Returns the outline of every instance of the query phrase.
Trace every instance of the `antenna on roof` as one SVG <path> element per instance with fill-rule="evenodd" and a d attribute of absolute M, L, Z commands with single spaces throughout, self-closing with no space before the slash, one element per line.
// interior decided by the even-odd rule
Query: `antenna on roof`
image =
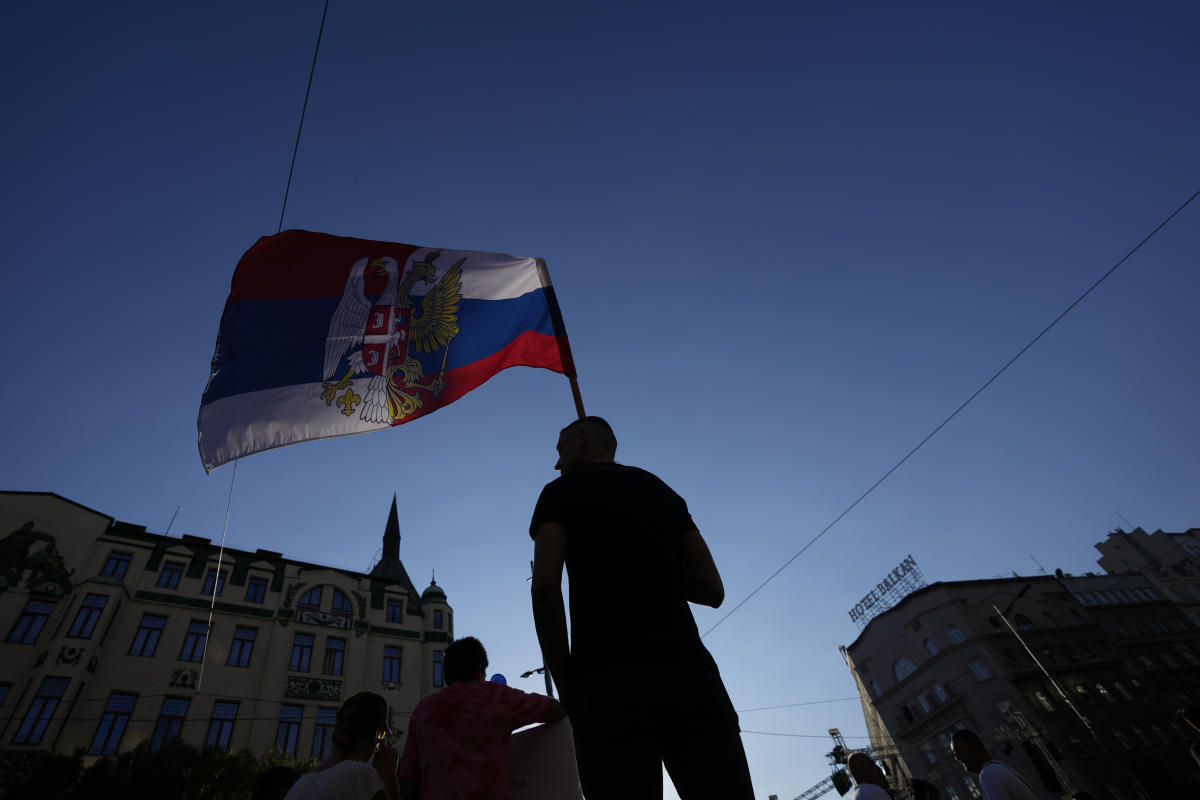
<path fill-rule="evenodd" d="M 1039 563 L 1035 557 L 1031 553 L 1030 557 L 1038 568 L 1040 573 L 1044 575 L 1048 573 L 1043 566 Z"/>
<path fill-rule="evenodd" d="M 1114 511 L 1114 514 L 1120 518 L 1131 529 L 1135 527 L 1133 524 L 1118 511 Z"/>
<path fill-rule="evenodd" d="M 164 535 L 169 535 L 172 526 L 176 518 L 181 506 L 177 506 L 177 507 L 171 518 Z"/>

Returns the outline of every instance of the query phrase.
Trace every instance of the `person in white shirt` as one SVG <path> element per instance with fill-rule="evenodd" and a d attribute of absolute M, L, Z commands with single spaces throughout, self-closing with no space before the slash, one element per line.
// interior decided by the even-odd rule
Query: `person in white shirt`
<path fill-rule="evenodd" d="M 852 800 L 891 800 L 891 795 L 885 790 L 886 780 L 881 770 L 871 757 L 862 751 L 850 754 L 847 760 L 847 769 L 856 784 L 848 796 Z"/>
<path fill-rule="evenodd" d="M 969 730 L 962 729 L 954 731 L 951 741 L 951 749 L 954 756 L 964 767 L 967 772 L 979 776 L 983 800 L 1037 800 L 1037 796 L 1028 782 L 1017 772 L 1005 764 L 992 758 L 977 734 Z"/>

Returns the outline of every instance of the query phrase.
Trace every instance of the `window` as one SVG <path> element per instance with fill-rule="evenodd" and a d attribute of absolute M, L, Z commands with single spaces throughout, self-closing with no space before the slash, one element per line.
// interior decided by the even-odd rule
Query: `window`
<path fill-rule="evenodd" d="M 967 663 L 969 668 L 978 681 L 983 681 L 993 676 L 987 664 L 980 660 L 974 660 Z"/>
<path fill-rule="evenodd" d="M 1155 744 L 1144 731 L 1139 726 L 1135 725 L 1131 727 L 1133 732 L 1146 746 L 1151 746 Z"/>
<path fill-rule="evenodd" d="M 303 707 L 298 705 L 282 704 L 280 710 L 280 717 L 275 742 L 276 748 L 291 755 L 295 756 Z"/>
<path fill-rule="evenodd" d="M 300 598 L 297 604 L 298 608 L 312 610 L 320 610 L 323 587 L 317 586 L 304 593 Z"/>
<path fill-rule="evenodd" d="M 233 726 L 237 716 L 238 702 L 219 701 L 214 703 L 213 714 L 205 741 L 205 747 L 216 747 L 223 750 L 228 750 Z"/>
<path fill-rule="evenodd" d="M 915 665 L 908 659 L 903 657 L 894 662 L 892 669 L 894 677 L 898 682 L 903 680 L 915 671 Z"/>
<path fill-rule="evenodd" d="M 403 602 L 395 599 L 388 599 L 386 602 L 386 621 L 389 623 L 403 623 Z"/>
<path fill-rule="evenodd" d="M 936 645 L 933 641 L 929 639 L 925 639 L 924 644 L 926 651 L 932 656 L 937 655 L 939 651 Z"/>
<path fill-rule="evenodd" d="M 46 728 L 54 713 L 69 683 L 69 678 L 44 677 L 33 700 L 12 741 L 13 744 L 26 744 L 35 745 L 40 744 Z"/>
<path fill-rule="evenodd" d="M 131 562 L 132 556 L 127 553 L 112 552 L 109 555 L 101 571 L 101 575 L 116 578 L 123 578 Z"/>
<path fill-rule="evenodd" d="M 136 632 L 129 651 L 129 655 L 149 657 L 153 657 L 167 618 L 163 616 L 144 614 Z"/>
<path fill-rule="evenodd" d="M 928 764 L 935 764 L 938 762 L 938 758 L 935 752 L 930 749 L 923 750 L 923 754 Z"/>
<path fill-rule="evenodd" d="M 235 629 L 227 663 L 228 666 L 249 667 L 257 632 L 255 628 L 239 627 Z"/>
<path fill-rule="evenodd" d="M 268 582 L 266 578 L 260 577 L 251 577 L 248 581 L 244 602 L 260 604 L 264 602 L 265 596 L 268 586 Z"/>
<path fill-rule="evenodd" d="M 1133 749 L 1133 746 L 1130 740 L 1120 731 L 1116 729 L 1113 729 L 1113 735 L 1122 746 L 1126 749 Z"/>
<path fill-rule="evenodd" d="M 435 651 L 433 654 L 433 685 L 440 688 L 443 684 L 443 663 L 444 655 L 443 651 Z"/>
<path fill-rule="evenodd" d="M 1073 688 L 1073 690 L 1081 701 L 1089 705 L 1093 703 L 1093 699 L 1090 694 L 1085 684 L 1076 684 Z"/>
<path fill-rule="evenodd" d="M 323 759 L 327 756 L 336 720 L 336 709 L 317 708 L 311 755 L 315 758 Z"/>
<path fill-rule="evenodd" d="M 308 672 L 309 668 L 314 641 L 313 635 L 297 633 L 294 638 L 289 670 L 296 672 Z"/>
<path fill-rule="evenodd" d="M 917 702 L 923 712 L 926 713 L 930 712 L 932 707 L 926 695 L 922 694 L 917 696 Z"/>
<path fill-rule="evenodd" d="M 1113 685 L 1117 692 L 1121 694 L 1124 699 L 1131 702 L 1134 698 L 1122 683 L 1118 681 L 1114 681 Z"/>
<path fill-rule="evenodd" d="M 179 660 L 189 662 L 202 662 L 208 631 L 207 622 L 193 620 L 190 624 L 180 653 Z"/>
<path fill-rule="evenodd" d="M 939 683 L 934 683 L 932 687 L 935 696 L 939 702 L 946 702 L 948 699 L 948 694 L 944 687 Z"/>
<path fill-rule="evenodd" d="M 949 625 L 946 629 L 947 635 L 951 642 L 956 643 L 964 642 L 966 638 L 959 628 L 954 625 Z"/>
<path fill-rule="evenodd" d="M 352 607 L 350 602 L 346 595 L 335 587 L 332 591 L 331 608 L 332 613 L 346 615 L 352 614 Z"/>
<path fill-rule="evenodd" d="M 55 603 L 46 601 L 29 600 L 6 640 L 8 643 L 25 644 L 31 645 L 35 643 L 46 621 L 54 609 Z"/>
<path fill-rule="evenodd" d="M 1031 630 L 1036 628 L 1036 627 L 1030 618 L 1022 614 L 1017 614 L 1015 617 L 1016 627 L 1021 630 Z"/>
<path fill-rule="evenodd" d="M 386 683 L 401 683 L 401 660 L 402 648 L 395 646 L 384 646 L 383 674 L 383 681 Z"/>
<path fill-rule="evenodd" d="M 163 700 L 159 716 L 151 738 L 150 748 L 153 752 L 161 749 L 164 745 L 178 737 L 180 730 L 188 709 L 190 701 L 184 698 L 172 698 L 168 697 Z"/>
<path fill-rule="evenodd" d="M 954 787 L 949 785 L 945 786 L 945 794 L 946 800 L 959 800 L 959 797 Z"/>
<path fill-rule="evenodd" d="M 1067 738 L 1070 744 L 1082 757 L 1086 758 L 1090 757 L 1090 751 L 1078 736 L 1072 734 Z"/>
<path fill-rule="evenodd" d="M 210 568 L 205 577 L 202 588 L 202 594 L 208 596 L 212 596 L 214 592 L 214 581 L 215 583 L 215 592 L 216 596 L 221 596 L 227 574 L 227 571 L 221 571 L 219 575 L 215 568 Z"/>
<path fill-rule="evenodd" d="M 165 562 L 162 568 L 156 587 L 161 588 L 176 589 L 184 570 L 184 564 L 177 562 Z"/>
<path fill-rule="evenodd" d="M 1097 682 L 1095 685 L 1097 692 L 1101 698 L 1110 703 L 1116 702 L 1115 696 L 1101 683 Z"/>
<path fill-rule="evenodd" d="M 871 689 L 873 696 L 877 699 L 882 695 L 883 691 L 878 681 L 873 679 L 871 682 Z"/>
<path fill-rule="evenodd" d="M 115 754 L 137 698 L 136 695 L 113 692 L 110 696 L 88 751 L 92 755 L 110 755 Z"/>
<path fill-rule="evenodd" d="M 1154 723 L 1151 723 L 1151 730 L 1160 738 L 1162 742 L 1167 743 L 1171 741 L 1169 735 L 1158 725 Z"/>
<path fill-rule="evenodd" d="M 107 596 L 88 593 L 85 596 L 67 635 L 74 638 L 88 639 L 92 634 L 95 626 L 108 600 Z"/>
<path fill-rule="evenodd" d="M 1046 693 L 1040 690 L 1034 691 L 1034 696 L 1036 700 L 1043 708 L 1045 710 L 1052 713 L 1055 709 L 1052 703 Z"/>
<path fill-rule="evenodd" d="M 0 684 L 0 704 L 2 704 L 6 698 L 11 685 L 11 684 L 3 683 L 5 684 Z"/>
<path fill-rule="evenodd" d="M 344 659 L 346 640 L 340 638 L 328 637 L 326 641 L 326 646 L 322 670 L 324 674 L 341 676 L 343 673 Z"/>
<path fill-rule="evenodd" d="M 443 613 L 441 609 L 435 609 L 433 614 L 434 624 L 435 628 L 441 630 L 443 623 Z"/>

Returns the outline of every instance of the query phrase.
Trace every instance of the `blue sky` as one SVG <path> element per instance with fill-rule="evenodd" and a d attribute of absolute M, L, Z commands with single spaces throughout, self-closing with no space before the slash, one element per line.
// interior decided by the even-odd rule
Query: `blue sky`
<path fill-rule="evenodd" d="M 283 225 L 345 235 L 546 258 L 557 289 L 589 412 L 608 416 L 621 439 L 619 460 L 654 470 L 685 496 L 723 571 L 731 608 L 834 518 L 1200 185 L 1194 4 L 886 3 L 393 4 L 332 2 Z M 7 125 L 1 130 L 5 283 L 0 324 L 10 388 L 0 396 L 4 489 L 51 491 L 154 531 L 183 532 L 220 539 L 232 469 L 202 472 L 194 423 L 233 266 L 258 236 L 275 232 L 322 7 L 318 1 L 252 4 L 24 4 L 0 32 Z M 1197 527 L 1197 394 L 1200 207 L 1192 206 L 1160 233 L 859 507 L 707 638 L 739 709 L 849 697 L 855 688 L 836 650 L 857 634 L 845 611 L 909 553 L 932 582 L 1047 570 L 1095 570 L 1094 544 L 1125 519 L 1151 530 Z M 566 380 L 547 371 L 509 370 L 454 405 L 393 431 L 284 448 L 242 461 L 234 489 L 227 543 L 365 571 L 374 560 L 392 493 L 400 497 L 403 560 L 421 586 L 434 568 L 457 613 L 457 633 L 479 635 L 509 677 L 540 663 L 528 605 L 528 515 L 553 466 L 556 430 L 574 415 Z M 758 795 L 792 797 L 826 775 L 827 727 L 864 740 L 858 705 L 842 702 L 742 714 L 745 738 Z M 641 625 L 634 590 L 614 585 L 614 622 Z M 696 609 L 702 631 L 725 612 Z"/>

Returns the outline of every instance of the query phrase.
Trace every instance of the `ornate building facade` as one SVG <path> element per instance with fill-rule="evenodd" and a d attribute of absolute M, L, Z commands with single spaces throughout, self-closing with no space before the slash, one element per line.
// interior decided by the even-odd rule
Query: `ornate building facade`
<path fill-rule="evenodd" d="M 1174 603 L 1138 574 L 1072 576 L 1059 574 L 986 580 L 939 582 L 912 592 L 892 608 L 873 619 L 843 654 L 857 683 L 873 751 L 893 776 L 900 798 L 912 777 L 931 781 L 946 800 L 979 798 L 978 785 L 953 758 L 948 748 L 955 729 L 967 727 L 980 735 L 993 756 L 1016 768 L 1047 797 L 1067 797 L 1081 788 L 1108 800 L 1185 796 L 1200 778 L 1188 751 L 1188 734 L 1175 713 L 1183 704 L 1200 702 L 1200 631 Z"/>
<path fill-rule="evenodd" d="M 343 699 L 367 689 L 387 698 L 394 730 L 403 731 L 407 717 L 420 699 L 442 685 L 442 653 L 453 637 L 453 611 L 436 582 L 419 594 L 399 558 L 400 536 L 395 499 L 383 533 L 383 557 L 368 574 L 287 559 L 277 551 L 225 549 L 223 556 L 208 538 L 156 535 L 50 493 L 0 492 L 0 683 L 0 751 L 111 754 L 127 750 L 146 740 L 153 749 L 176 737 L 196 745 L 265 752 L 275 747 L 301 757 L 324 755 L 329 746 L 336 712 Z"/>

